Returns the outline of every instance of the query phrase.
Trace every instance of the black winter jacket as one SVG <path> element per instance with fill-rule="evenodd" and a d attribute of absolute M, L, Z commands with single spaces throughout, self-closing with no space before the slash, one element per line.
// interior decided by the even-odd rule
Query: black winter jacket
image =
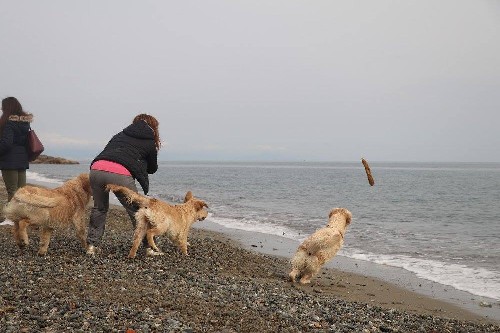
<path fill-rule="evenodd" d="M 115 135 L 108 143 L 102 152 L 93 160 L 91 164 L 99 160 L 106 160 L 118 163 L 124 166 L 140 184 L 145 194 L 149 192 L 149 181 L 148 174 L 152 174 L 156 172 L 158 168 L 157 159 L 157 151 L 154 138 L 154 132 L 145 121 L 139 121 L 128 126 L 121 132 Z"/>
<path fill-rule="evenodd" d="M 27 137 L 30 127 L 30 123 L 32 120 L 32 115 L 22 116 L 12 115 L 6 122 L 3 129 L 0 141 L 0 170 L 13 170 L 28 169 L 29 165 L 27 147 Z"/>

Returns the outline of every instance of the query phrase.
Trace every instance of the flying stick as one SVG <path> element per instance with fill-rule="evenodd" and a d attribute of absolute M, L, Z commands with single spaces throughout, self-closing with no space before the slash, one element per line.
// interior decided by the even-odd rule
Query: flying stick
<path fill-rule="evenodd" d="M 371 173 L 371 170 L 369 166 L 367 161 L 363 158 L 361 160 L 366 172 L 368 179 L 369 184 L 372 186 L 375 184 L 374 179 Z"/>

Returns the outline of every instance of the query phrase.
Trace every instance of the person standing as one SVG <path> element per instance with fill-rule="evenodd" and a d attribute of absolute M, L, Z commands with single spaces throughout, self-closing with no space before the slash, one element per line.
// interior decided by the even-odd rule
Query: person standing
<path fill-rule="evenodd" d="M 26 171 L 29 167 L 28 152 L 27 148 L 28 142 L 27 138 L 31 123 L 33 119 L 33 115 L 24 111 L 19 101 L 14 97 L 7 97 L 2 100 L 2 114 L 0 118 L 0 169 L 7 192 L 9 202 L 12 198 L 17 190 L 17 189 L 26 185 Z"/>
<path fill-rule="evenodd" d="M 106 216 L 109 208 L 109 192 L 104 188 L 109 184 L 117 184 L 138 192 L 134 180 L 138 181 L 146 195 L 149 190 L 149 174 L 153 174 L 158 170 L 157 155 L 161 145 L 159 133 L 159 122 L 153 116 L 146 114 L 139 114 L 133 119 L 132 124 L 113 136 L 104 149 L 91 163 L 89 176 L 94 200 L 94 205 L 91 211 L 87 240 L 87 254 L 94 255 L 104 233 Z M 118 199 L 129 215 L 135 229 L 136 224 L 135 214 L 139 208 L 117 194 Z M 148 246 L 147 239 L 142 239 L 148 255 L 156 255 L 155 251 Z"/>

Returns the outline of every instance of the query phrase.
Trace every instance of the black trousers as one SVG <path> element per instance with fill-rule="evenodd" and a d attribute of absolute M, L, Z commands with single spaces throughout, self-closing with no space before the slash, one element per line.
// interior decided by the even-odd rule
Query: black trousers
<path fill-rule="evenodd" d="M 104 233 L 107 213 L 109 209 L 109 192 L 105 190 L 106 185 L 113 184 L 124 186 L 138 193 L 135 181 L 132 177 L 99 170 L 90 170 L 89 174 L 93 197 L 94 205 L 91 211 L 87 240 L 88 244 L 98 246 L 100 243 Z M 120 195 L 116 195 L 117 198 L 122 205 L 126 210 L 131 220 L 132 224 L 135 230 L 136 223 L 135 214 L 139 208 L 133 204 L 128 203 L 126 199 Z M 143 238 L 143 245 L 148 246 L 146 238 Z"/>

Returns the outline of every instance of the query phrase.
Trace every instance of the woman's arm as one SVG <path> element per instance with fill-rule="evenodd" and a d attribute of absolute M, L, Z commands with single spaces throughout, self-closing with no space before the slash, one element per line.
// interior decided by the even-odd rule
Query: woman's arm
<path fill-rule="evenodd" d="M 0 140 L 0 155 L 2 155 L 9 151 L 12 147 L 13 145 L 13 141 L 14 133 L 12 127 L 9 123 L 7 123 L 4 128 L 2 134 L 2 136 Z"/>
<path fill-rule="evenodd" d="M 147 170 L 148 174 L 154 174 L 157 170 L 158 169 L 157 154 L 156 146 L 153 146 L 153 147 L 148 155 L 147 160 Z"/>

